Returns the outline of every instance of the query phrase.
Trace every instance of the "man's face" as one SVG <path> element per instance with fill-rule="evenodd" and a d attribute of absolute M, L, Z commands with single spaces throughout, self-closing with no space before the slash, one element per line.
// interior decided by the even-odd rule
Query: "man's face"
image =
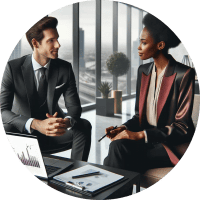
<path fill-rule="evenodd" d="M 50 28 L 43 31 L 44 38 L 39 42 L 38 43 L 37 54 L 38 52 L 39 56 L 47 58 L 54 59 L 58 58 L 58 51 L 60 47 L 58 40 L 59 35 L 58 34 L 57 29 Z"/>

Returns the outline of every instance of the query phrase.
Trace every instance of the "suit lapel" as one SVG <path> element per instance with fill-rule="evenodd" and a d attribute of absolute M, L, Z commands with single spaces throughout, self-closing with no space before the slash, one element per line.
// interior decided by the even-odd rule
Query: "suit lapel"
<path fill-rule="evenodd" d="M 168 97 L 175 78 L 176 77 L 176 73 L 174 73 L 175 67 L 176 62 L 175 61 L 171 55 L 169 55 L 169 63 L 166 69 L 165 74 L 163 78 L 161 86 L 158 100 L 157 105 L 157 123 L 159 118 L 159 117 Z M 150 83 L 151 73 L 154 63 L 152 63 L 142 72 L 141 79 L 141 83 L 139 101 L 139 121 L 141 125 L 144 120 L 143 119 L 146 113 L 146 103 L 149 86 Z"/>
<path fill-rule="evenodd" d="M 54 98 L 55 89 L 58 77 L 58 67 L 56 65 L 56 60 L 51 60 L 50 67 L 49 65 L 48 77 L 48 81 L 47 98 L 47 102 L 49 113 L 49 114 L 53 115 L 54 113 L 53 106 L 54 100 L 53 102 Z"/>
<path fill-rule="evenodd" d="M 31 114 L 35 107 L 36 103 L 37 91 L 36 89 L 34 77 L 35 77 L 32 65 L 31 56 L 32 55 L 28 55 L 24 63 L 21 68 L 24 80 L 27 96 L 28 97 L 30 110 L 28 111 L 27 116 L 30 116 L 31 118 Z"/>
<path fill-rule="evenodd" d="M 169 63 L 166 69 L 162 82 L 158 99 L 157 106 L 157 123 L 159 118 L 159 117 L 168 97 L 172 86 L 175 78 L 176 77 L 176 73 L 174 73 L 175 65 L 175 59 L 174 61 L 173 57 L 170 57 Z"/>
<path fill-rule="evenodd" d="M 147 66 L 147 70 L 143 73 L 142 71 L 141 80 L 140 94 L 139 99 L 139 121 L 141 125 L 143 121 L 143 116 L 144 116 L 146 111 L 145 107 L 147 96 L 149 86 L 150 82 L 151 72 L 153 66 L 153 62 L 148 68 Z"/>

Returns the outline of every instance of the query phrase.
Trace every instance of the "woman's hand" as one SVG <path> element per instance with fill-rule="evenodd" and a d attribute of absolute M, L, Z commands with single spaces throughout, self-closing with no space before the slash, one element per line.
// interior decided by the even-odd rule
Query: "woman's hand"
<path fill-rule="evenodd" d="M 138 140 L 140 140 L 144 138 L 145 136 L 144 131 L 137 132 L 133 132 L 128 130 L 124 130 L 118 134 L 114 137 L 111 138 L 111 141 L 122 139 Z"/>
<path fill-rule="evenodd" d="M 122 126 L 115 128 L 117 129 L 111 130 L 115 127 L 112 126 L 105 129 L 105 134 L 106 134 L 108 138 L 112 139 L 113 138 L 121 132 L 126 129 L 126 127 L 122 125 Z"/>

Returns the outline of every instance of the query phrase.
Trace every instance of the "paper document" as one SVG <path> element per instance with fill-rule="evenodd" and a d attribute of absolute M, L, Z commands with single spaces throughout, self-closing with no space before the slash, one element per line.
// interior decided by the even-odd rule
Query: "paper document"
<path fill-rule="evenodd" d="M 116 174 L 100 168 L 91 165 L 87 165 L 79 168 L 65 173 L 54 177 L 54 179 L 65 183 L 68 182 L 72 182 L 76 185 L 78 185 L 84 187 L 85 187 L 84 191 L 94 192 L 95 191 L 102 188 L 103 187 L 111 184 L 123 178 L 123 176 Z M 89 172 L 94 171 L 92 170 L 99 171 L 101 172 L 97 175 L 93 175 L 88 177 L 85 177 L 74 179 L 71 177 L 73 176 L 81 174 L 85 174 Z"/>

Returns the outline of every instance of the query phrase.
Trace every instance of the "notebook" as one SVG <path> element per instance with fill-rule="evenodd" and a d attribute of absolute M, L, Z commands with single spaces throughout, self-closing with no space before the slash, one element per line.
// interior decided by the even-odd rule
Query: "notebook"
<path fill-rule="evenodd" d="M 60 159 L 55 159 L 48 157 L 43 157 L 41 153 L 38 141 L 36 136 L 32 135 L 28 135 L 19 133 L 15 133 L 7 132 L 7 137 L 13 149 L 17 156 L 21 161 L 28 169 L 30 172 L 39 178 L 44 179 L 50 179 L 62 172 L 63 170 L 68 168 L 73 165 L 73 162 L 58 160 Z"/>
<path fill-rule="evenodd" d="M 94 196 L 115 185 L 121 183 L 121 182 L 126 180 L 126 178 L 124 178 L 124 176 L 105 170 L 89 164 L 84 166 L 67 172 L 56 176 L 51 180 L 51 183 L 53 183 L 69 189 L 79 193 L 84 194 L 88 196 Z M 72 178 L 75 176 L 92 172 L 93 171 L 98 171 L 99 173 L 100 174 L 95 174 L 90 176 L 77 178 Z"/>

